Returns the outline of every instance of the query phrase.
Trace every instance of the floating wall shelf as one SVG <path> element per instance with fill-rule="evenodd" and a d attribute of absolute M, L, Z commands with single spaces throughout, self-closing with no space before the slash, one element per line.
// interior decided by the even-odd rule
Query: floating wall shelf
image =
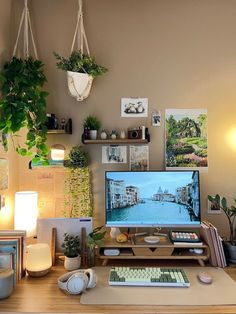
<path fill-rule="evenodd" d="M 48 134 L 71 134 L 73 133 L 65 130 L 53 129 L 52 130 L 48 130 L 47 133 Z"/>
<path fill-rule="evenodd" d="M 63 129 L 49 129 L 47 130 L 47 134 L 72 134 L 72 119 L 68 119 L 67 123 L 65 124 L 65 128 Z"/>
<path fill-rule="evenodd" d="M 103 140 L 97 139 L 99 140 L 83 140 L 83 143 L 86 144 L 107 144 L 111 145 L 128 144 L 147 144 L 148 142 L 148 140 L 136 139 L 117 139 L 111 140 L 113 139 L 107 139 Z"/>

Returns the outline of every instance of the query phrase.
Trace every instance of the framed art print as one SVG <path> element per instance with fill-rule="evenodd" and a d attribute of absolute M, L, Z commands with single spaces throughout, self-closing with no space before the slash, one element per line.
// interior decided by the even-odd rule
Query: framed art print
<path fill-rule="evenodd" d="M 121 117 L 135 117 L 139 118 L 140 117 L 147 117 L 148 115 L 148 98 L 121 98 Z"/>

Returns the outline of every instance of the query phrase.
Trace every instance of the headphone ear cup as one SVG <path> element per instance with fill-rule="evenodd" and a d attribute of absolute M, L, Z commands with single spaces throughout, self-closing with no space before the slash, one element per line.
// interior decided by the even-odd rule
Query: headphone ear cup
<path fill-rule="evenodd" d="M 84 273 L 87 277 L 88 279 L 88 283 L 87 288 L 94 288 L 96 286 L 97 280 L 97 276 L 94 271 L 93 269 L 88 269 L 84 271 Z"/>
<path fill-rule="evenodd" d="M 72 294 L 79 294 L 85 290 L 87 288 L 89 281 L 88 277 L 83 273 L 77 273 L 73 275 L 68 279 L 67 286 L 67 291 Z"/>

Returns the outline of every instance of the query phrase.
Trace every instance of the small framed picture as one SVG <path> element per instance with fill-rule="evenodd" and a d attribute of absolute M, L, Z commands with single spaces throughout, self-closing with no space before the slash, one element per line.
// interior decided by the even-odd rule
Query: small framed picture
<path fill-rule="evenodd" d="M 135 117 L 139 118 L 140 117 L 147 117 L 148 115 L 148 98 L 121 98 L 121 117 Z"/>
<path fill-rule="evenodd" d="M 148 145 L 136 145 L 134 146 L 130 146 L 130 162 L 129 167 L 130 171 L 148 171 L 149 169 L 149 149 Z"/>
<path fill-rule="evenodd" d="M 107 146 L 102 146 L 102 163 L 127 163 L 127 147 L 125 146 L 113 145 L 109 145 Z"/>
<path fill-rule="evenodd" d="M 161 112 L 159 111 L 155 112 L 153 112 L 152 115 L 152 126 L 157 127 L 161 125 Z"/>
<path fill-rule="evenodd" d="M 215 204 L 214 204 L 207 199 L 207 213 L 210 214 L 221 214 L 221 208 L 219 207 Z"/>

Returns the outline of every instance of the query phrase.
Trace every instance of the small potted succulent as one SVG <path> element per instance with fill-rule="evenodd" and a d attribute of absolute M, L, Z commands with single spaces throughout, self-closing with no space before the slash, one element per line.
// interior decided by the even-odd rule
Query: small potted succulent
<path fill-rule="evenodd" d="M 229 241 L 224 242 L 227 249 L 228 257 L 229 261 L 233 263 L 236 263 L 236 231 L 235 227 L 236 211 L 236 207 L 231 205 L 232 206 L 228 206 L 228 203 L 225 197 L 222 197 L 218 194 L 214 195 L 216 196 L 212 196 L 208 195 L 208 200 L 214 205 L 218 208 L 220 208 L 225 215 L 227 219 L 230 233 L 230 236 Z M 234 202 L 236 202 L 236 199 L 234 199 Z"/>
<path fill-rule="evenodd" d="M 101 127 L 101 123 L 98 119 L 98 118 L 92 115 L 90 115 L 85 119 L 84 124 L 84 130 L 86 127 L 89 131 L 89 138 L 93 140 L 96 140 L 97 138 L 97 132 L 100 128 Z"/>
<path fill-rule="evenodd" d="M 64 249 L 65 260 L 64 265 L 65 269 L 71 271 L 71 270 L 75 270 L 79 268 L 81 264 L 80 247 L 80 239 L 78 235 L 74 235 L 66 233 L 64 235 L 64 240 L 62 244 L 62 248 Z"/>
<path fill-rule="evenodd" d="M 88 97 L 90 92 L 93 80 L 95 77 L 103 74 L 108 71 L 105 67 L 101 66 L 96 63 L 95 58 L 83 53 L 79 50 L 72 52 L 68 59 L 61 56 L 55 52 L 53 53 L 58 62 L 57 63 L 57 67 L 62 70 L 67 71 L 68 87 L 71 95 L 76 98 L 77 101 L 81 101 Z"/>

